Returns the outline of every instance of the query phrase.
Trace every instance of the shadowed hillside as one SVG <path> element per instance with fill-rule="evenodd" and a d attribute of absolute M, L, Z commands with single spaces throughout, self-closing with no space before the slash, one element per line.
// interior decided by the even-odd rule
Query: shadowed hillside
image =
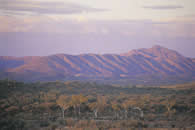
<path fill-rule="evenodd" d="M 0 63 L 1 77 L 8 77 L 21 80 L 33 81 L 40 80 L 59 80 L 82 79 L 112 79 L 116 80 L 121 79 L 131 79 L 143 77 L 147 81 L 146 77 L 154 76 L 162 79 L 170 76 L 175 77 L 181 77 L 184 79 L 193 79 L 195 75 L 195 63 L 194 59 L 184 57 L 175 51 L 159 46 L 154 46 L 148 49 L 143 49 L 133 50 L 127 53 L 121 54 L 106 54 L 102 55 L 96 54 L 87 54 L 75 55 L 59 54 L 48 56 L 44 56 L 40 57 L 36 56 L 26 57 L 0 57 Z"/>

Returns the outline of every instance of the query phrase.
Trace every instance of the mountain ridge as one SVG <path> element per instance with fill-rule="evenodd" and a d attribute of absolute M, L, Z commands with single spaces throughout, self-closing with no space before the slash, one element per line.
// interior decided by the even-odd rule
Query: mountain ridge
<path fill-rule="evenodd" d="M 118 54 L 91 54 L 93 53 L 85 54 L 74 55 L 64 54 L 58 54 L 46 56 L 30 56 L 20 57 L 0 56 L 0 72 L 4 72 L 0 76 L 1 77 L 5 77 L 6 74 L 11 76 L 15 78 L 16 76 L 20 79 L 29 80 L 54 80 L 58 79 L 63 80 L 71 77 L 72 79 L 77 78 L 95 79 L 102 78 L 118 78 L 116 79 L 124 78 L 128 78 L 132 77 L 152 75 L 173 76 L 188 76 L 193 78 L 195 75 L 195 62 L 194 58 L 187 58 L 183 56 L 177 52 L 161 46 L 154 46 L 148 49 L 144 48 L 139 49 L 130 51 L 126 53 Z"/>

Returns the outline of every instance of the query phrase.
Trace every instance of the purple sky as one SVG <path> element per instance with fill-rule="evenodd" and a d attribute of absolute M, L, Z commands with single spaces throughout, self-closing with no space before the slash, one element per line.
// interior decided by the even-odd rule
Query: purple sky
<path fill-rule="evenodd" d="M 194 50 L 195 46 L 194 42 L 195 40 L 194 38 L 166 38 L 166 39 L 162 37 L 156 38 L 148 36 L 133 36 L 133 37 L 121 35 L 117 33 L 107 34 L 108 35 L 92 34 L 88 34 L 84 35 L 78 34 L 67 35 L 61 34 L 57 34 L 35 33 L 17 33 L 19 32 L 13 33 L 0 33 L 1 44 L 0 55 L 3 56 L 41 56 L 54 54 L 59 53 L 75 54 L 88 53 L 96 53 L 100 54 L 105 53 L 122 53 L 127 52 L 133 49 L 144 48 L 149 48 L 155 45 L 160 45 L 177 51 L 185 56 L 194 58 L 195 54 Z"/>
<path fill-rule="evenodd" d="M 134 0 L 124 0 L 122 3 L 121 0 L 93 0 L 95 1 L 87 0 L 83 1 L 73 0 L 58 0 L 54 1 L 48 0 L 30 0 L 26 1 L 22 0 L 0 0 L 0 56 L 39 56 L 61 53 L 71 54 L 92 53 L 96 53 L 100 54 L 105 53 L 124 53 L 133 49 L 144 48 L 149 48 L 155 45 L 160 45 L 177 51 L 185 56 L 195 58 L 195 7 L 194 9 L 195 0 L 190 0 L 186 1 L 182 0 L 149 0 L 136 1 Z"/>

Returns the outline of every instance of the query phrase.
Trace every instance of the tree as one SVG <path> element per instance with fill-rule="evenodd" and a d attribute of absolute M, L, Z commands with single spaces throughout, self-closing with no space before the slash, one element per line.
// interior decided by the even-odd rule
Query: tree
<path fill-rule="evenodd" d="M 95 118 L 97 118 L 98 115 L 97 114 L 98 110 L 97 112 L 97 102 L 92 102 L 94 103 L 91 103 L 88 105 L 89 107 L 94 113 Z"/>
<path fill-rule="evenodd" d="M 62 111 L 62 116 L 64 120 L 64 114 L 65 110 L 67 110 L 70 106 L 71 105 L 70 102 L 70 98 L 68 97 L 69 96 L 61 95 L 56 102 L 57 102 L 57 103 L 60 107 Z"/>
<path fill-rule="evenodd" d="M 128 110 L 130 106 L 130 102 L 127 100 L 122 103 L 122 107 L 124 111 L 124 118 L 127 119 L 128 111 Z"/>
<path fill-rule="evenodd" d="M 78 110 L 78 116 L 80 117 L 81 110 L 81 106 L 82 104 L 87 102 L 88 100 L 89 99 L 81 94 L 79 95 L 72 95 L 71 100 L 71 104 L 73 107 L 75 111 L 75 115 L 77 116 L 77 108 Z"/>
<path fill-rule="evenodd" d="M 78 107 L 79 111 L 78 109 L 79 115 L 80 118 L 81 109 L 81 105 L 84 103 L 87 103 L 88 102 L 88 98 L 84 96 L 81 94 L 79 95 L 78 96 L 78 101 L 79 99 Z"/>
<path fill-rule="evenodd" d="M 98 96 L 97 99 L 97 101 L 90 104 L 89 105 L 90 109 L 93 110 L 95 118 L 99 117 L 98 116 L 98 113 L 102 111 L 103 111 L 107 104 L 107 102 L 106 97 L 102 96 Z"/>
<path fill-rule="evenodd" d="M 167 98 L 163 103 L 166 107 L 167 111 L 166 115 L 169 117 L 176 112 L 175 108 L 174 110 L 173 107 L 176 103 L 176 100 L 174 99 L 169 98 L 171 97 L 167 97 Z"/>
<path fill-rule="evenodd" d="M 131 100 L 127 100 L 122 103 L 122 106 L 124 110 L 124 118 L 127 119 L 127 116 L 129 107 L 130 107 L 134 110 L 138 110 L 140 114 L 140 117 L 144 117 L 142 116 L 144 115 L 142 109 L 139 107 L 143 107 L 144 105 L 142 101 L 143 100 L 138 100 L 138 101 L 130 99 Z"/>
<path fill-rule="evenodd" d="M 143 109 L 150 106 L 150 102 L 149 104 L 150 99 L 150 95 L 147 94 L 147 95 L 142 96 L 139 100 L 137 104 L 137 107 L 134 108 L 139 111 L 140 111 L 140 116 L 143 117 L 144 116 Z"/>
<path fill-rule="evenodd" d="M 111 103 L 112 108 L 114 111 L 116 119 L 118 119 L 119 115 L 118 112 L 120 112 L 121 108 L 120 104 L 117 103 L 119 102 L 114 101 L 112 102 Z"/>

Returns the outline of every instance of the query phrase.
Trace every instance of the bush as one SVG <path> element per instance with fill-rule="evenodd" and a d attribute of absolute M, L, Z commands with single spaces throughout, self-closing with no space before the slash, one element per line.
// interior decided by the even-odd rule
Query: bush
<path fill-rule="evenodd" d="M 49 122 L 47 121 L 41 121 L 40 123 L 40 127 L 48 127 L 49 126 Z"/>
<path fill-rule="evenodd" d="M 79 122 L 75 124 L 75 127 L 78 128 L 85 128 L 89 126 L 88 123 L 90 123 L 86 120 L 79 120 L 81 121 L 77 121 Z"/>
<path fill-rule="evenodd" d="M 66 119 L 65 121 L 67 126 L 69 127 L 73 127 L 77 121 L 75 121 L 72 119 Z"/>
<path fill-rule="evenodd" d="M 24 121 L 20 120 L 6 119 L 8 120 L 4 119 L 2 120 L 0 120 L 0 129 L 8 130 L 23 129 L 25 124 Z"/>

